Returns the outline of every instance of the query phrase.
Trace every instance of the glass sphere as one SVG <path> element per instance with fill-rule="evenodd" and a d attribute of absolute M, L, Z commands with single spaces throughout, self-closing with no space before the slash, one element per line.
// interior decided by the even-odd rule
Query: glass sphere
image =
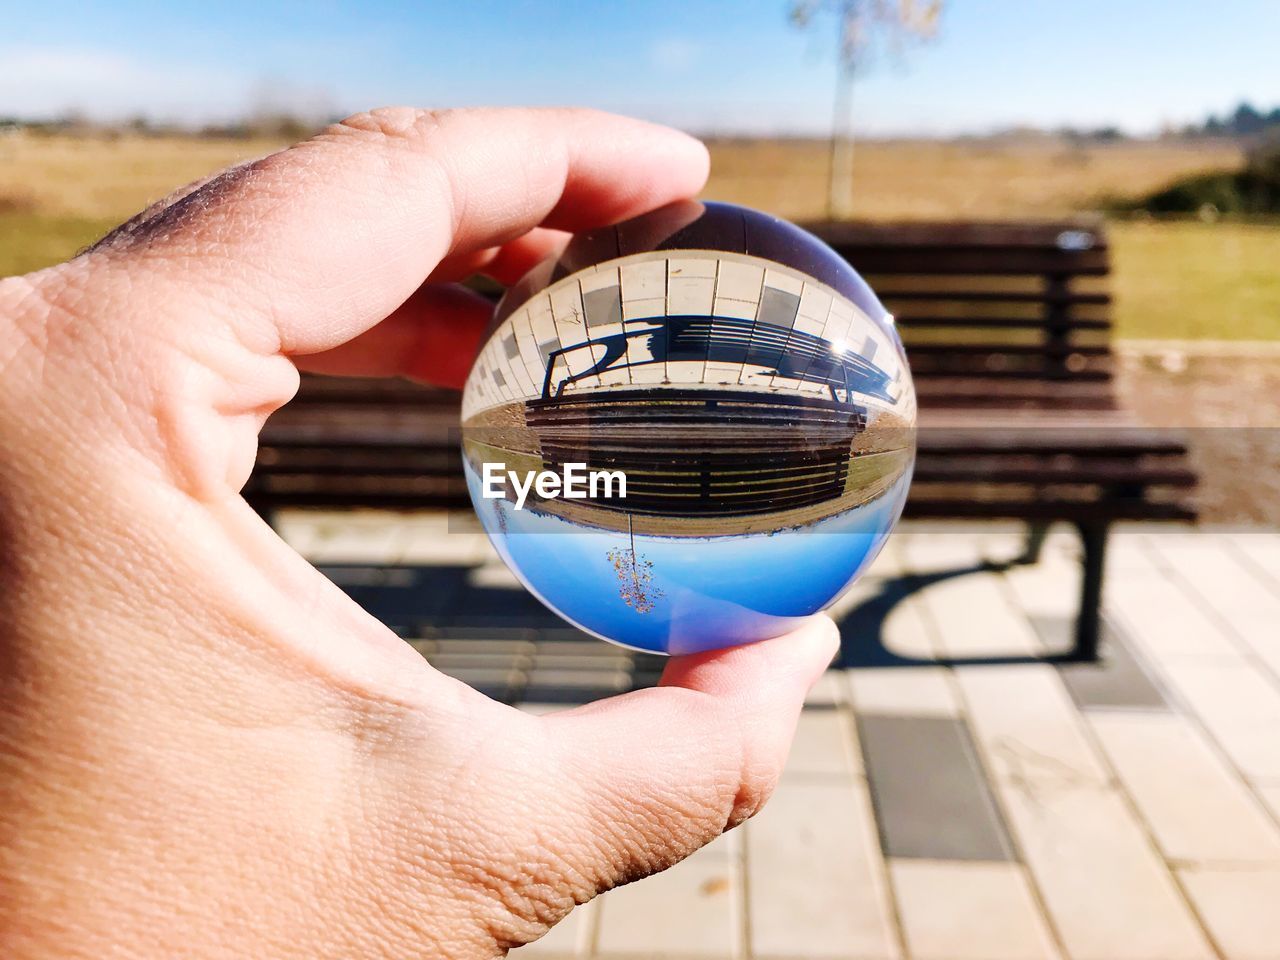
<path fill-rule="evenodd" d="M 855 270 L 820 240 L 788 222 L 736 205 L 683 201 L 608 228 L 582 233 L 506 292 L 465 386 L 462 411 L 464 468 L 476 512 L 500 555 L 528 588 L 558 614 L 592 634 L 627 647 L 666 654 L 687 654 L 779 636 L 835 601 L 875 557 L 902 511 L 914 461 L 915 396 L 904 352 L 890 316 Z"/>

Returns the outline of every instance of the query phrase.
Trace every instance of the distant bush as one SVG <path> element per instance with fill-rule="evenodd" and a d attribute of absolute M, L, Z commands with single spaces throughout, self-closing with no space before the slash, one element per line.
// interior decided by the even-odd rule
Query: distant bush
<path fill-rule="evenodd" d="M 1280 128 L 1280 105 L 1268 111 L 1259 110 L 1247 102 L 1242 102 L 1232 112 L 1219 116 L 1210 116 L 1201 124 L 1195 124 L 1185 127 L 1180 131 L 1183 136 L 1194 137 L 1218 137 L 1255 138 Z"/>
<path fill-rule="evenodd" d="M 1165 188 L 1133 201 L 1116 204 L 1117 209 L 1163 214 L 1174 213 L 1200 213 L 1207 210 L 1220 214 L 1280 214 L 1280 142 L 1272 142 L 1252 150 L 1242 169 L 1193 175 L 1178 181 Z"/>

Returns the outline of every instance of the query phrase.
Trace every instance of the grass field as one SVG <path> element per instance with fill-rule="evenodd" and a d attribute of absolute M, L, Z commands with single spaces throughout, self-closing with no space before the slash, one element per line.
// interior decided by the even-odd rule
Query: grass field
<path fill-rule="evenodd" d="M 1226 143 L 1187 144 L 1141 143 L 1071 146 L 1053 140 L 951 142 L 868 142 L 855 150 L 855 215 L 872 219 L 991 219 L 1064 217 L 1098 208 L 1108 197 L 1141 194 L 1189 173 L 1238 164 L 1239 148 Z M 111 140 L 18 135 L 0 137 L 0 276 L 30 271 L 68 257 L 118 222 L 177 187 L 234 162 L 262 154 L 277 145 L 266 141 L 122 138 Z M 1110 226 L 1114 255 L 1117 335 L 1143 338 L 1280 339 L 1280 227 L 1224 223 L 1116 222 Z M 720 141 L 712 143 L 713 171 L 706 195 L 758 206 L 795 219 L 822 216 L 827 150 L 821 142 Z"/>
<path fill-rule="evenodd" d="M 1156 339 L 1230 339 L 1253 340 L 1280 339 L 1280 225 L 1126 222 L 1111 225 L 1114 271 L 1113 285 L 1119 336 Z"/>

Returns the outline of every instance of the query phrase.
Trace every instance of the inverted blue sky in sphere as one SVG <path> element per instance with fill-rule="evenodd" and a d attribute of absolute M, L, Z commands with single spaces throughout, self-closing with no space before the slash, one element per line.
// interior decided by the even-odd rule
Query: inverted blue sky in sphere
<path fill-rule="evenodd" d="M 829 129 L 835 38 L 829 21 L 806 33 L 788 25 L 786 0 L 694 0 L 622 3 L 573 2 L 242 2 L 165 5 L 141 1 L 0 3 L 0 115 L 40 117 L 76 110 L 104 120 L 140 114 L 195 123 L 281 109 L 319 117 L 379 105 L 582 104 L 631 113 L 700 132 L 821 133 Z M 855 90 L 855 129 L 881 135 L 980 132 L 1016 124 L 1097 126 L 1115 124 L 1137 133 L 1192 121 L 1248 98 L 1268 108 L 1280 101 L 1280 59 L 1273 50 L 1280 31 L 1280 4 L 1272 0 L 1151 0 L 1048 2 L 1017 0 L 950 0 L 936 41 L 874 62 Z"/>
<path fill-rule="evenodd" d="M 874 558 L 901 511 L 910 479 L 909 473 L 874 501 L 799 529 L 784 529 L 772 534 L 694 538 L 635 536 L 636 555 L 652 563 L 652 586 L 660 590 L 650 611 L 639 613 L 623 600 L 608 551 L 631 545 L 627 533 L 583 527 L 532 509 L 514 510 L 504 501 L 478 498 L 478 477 L 466 462 L 467 479 L 479 515 L 504 560 L 545 603 L 587 630 L 641 649 L 679 653 L 691 653 L 749 639 L 761 639 L 786 632 L 799 619 L 827 607 Z M 503 511 L 505 530 L 501 530 L 495 514 Z"/>

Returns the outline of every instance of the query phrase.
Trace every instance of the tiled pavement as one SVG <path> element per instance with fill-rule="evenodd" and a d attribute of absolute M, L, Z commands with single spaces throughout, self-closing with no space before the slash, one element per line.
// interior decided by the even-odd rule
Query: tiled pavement
<path fill-rule="evenodd" d="M 1079 575 L 1069 534 L 1052 536 L 1039 566 L 1000 567 L 1020 546 L 1014 529 L 907 526 L 895 537 L 873 570 L 838 607 L 846 649 L 810 698 L 782 784 L 763 814 L 667 873 L 613 892 L 578 910 L 542 941 L 518 951 L 523 957 L 811 957 L 993 960 L 1066 957 L 1078 960 L 1173 960 L 1216 957 L 1280 960 L 1280 533 L 1196 533 L 1177 528 L 1133 527 L 1117 534 L 1109 561 L 1106 602 L 1108 665 L 1056 665 L 1038 658 L 1066 641 Z M 661 662 L 626 653 L 567 629 L 521 592 L 480 535 L 434 516 L 330 515 L 285 517 L 286 536 L 439 666 L 497 697 L 535 709 L 590 699 L 652 681 Z"/>

